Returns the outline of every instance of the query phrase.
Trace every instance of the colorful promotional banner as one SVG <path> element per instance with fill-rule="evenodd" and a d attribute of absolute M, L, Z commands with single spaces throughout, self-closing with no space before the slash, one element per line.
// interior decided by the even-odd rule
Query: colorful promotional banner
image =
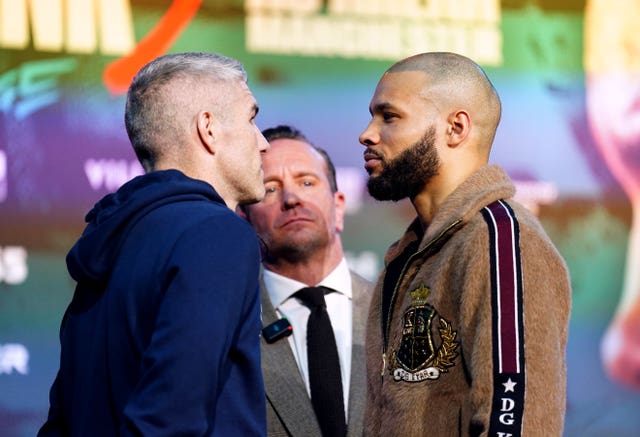
<path fill-rule="evenodd" d="M 533 0 L 373 0 L 0 0 L 0 436 L 33 436 L 46 418 L 49 390 L 58 367 L 60 321 L 76 285 L 66 272 L 65 255 L 84 228 L 84 216 L 97 201 L 143 171 L 131 148 L 124 127 L 124 97 L 131 78 L 143 64 L 164 53 L 188 51 L 218 52 L 241 60 L 249 75 L 249 86 L 261 107 L 256 121 L 261 129 L 281 124 L 292 124 L 331 155 L 338 169 L 338 186 L 346 195 L 347 211 L 343 240 L 350 265 L 368 279 L 376 280 L 386 248 L 400 236 L 415 214 L 408 201 L 379 203 L 368 196 L 359 135 L 369 122 L 369 103 L 380 75 L 397 60 L 424 51 L 454 51 L 470 57 L 483 66 L 502 98 L 503 112 L 490 160 L 503 166 L 517 184 L 517 199 L 535 212 L 570 267 L 573 299 L 568 349 L 566 436 L 636 435 L 640 424 L 640 353 L 640 162 L 640 37 L 636 28 L 640 18 L 640 2 L 632 0 Z"/>

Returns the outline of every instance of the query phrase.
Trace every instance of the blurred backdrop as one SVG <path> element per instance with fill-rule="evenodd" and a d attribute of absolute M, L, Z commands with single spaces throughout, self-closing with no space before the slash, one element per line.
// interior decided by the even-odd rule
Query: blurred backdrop
<path fill-rule="evenodd" d="M 600 349 L 603 336 L 613 319 L 623 319 L 635 303 L 640 265 L 634 251 L 634 205 L 639 205 L 640 167 L 640 37 L 633 28 L 640 20 L 640 1 L 513 0 L 0 0 L 0 436 L 33 436 L 47 414 L 49 388 L 58 366 L 58 328 L 75 285 L 66 272 L 65 255 L 84 227 L 84 216 L 96 201 L 142 171 L 130 147 L 123 124 L 124 94 L 131 78 L 140 66 L 162 53 L 184 51 L 215 51 L 242 60 L 248 72 L 250 87 L 260 104 L 259 127 L 265 128 L 284 123 L 298 127 L 316 144 L 329 150 L 338 168 L 339 188 L 346 193 L 349 210 L 342 239 L 353 267 L 366 277 L 376 279 L 386 247 L 399 237 L 414 215 L 411 204 L 372 201 L 367 194 L 359 134 L 369 121 L 368 104 L 381 73 L 398 59 L 423 51 L 453 51 L 469 56 L 483 66 L 502 97 L 503 115 L 490 161 L 503 165 L 518 185 L 518 198 L 536 213 L 569 265 L 572 277 L 573 303 L 568 350 L 568 399 L 565 436 L 632 436 L 640 429 L 640 392 L 631 384 L 616 382 L 604 371 Z M 630 348 L 625 337 L 617 336 L 615 346 Z"/>

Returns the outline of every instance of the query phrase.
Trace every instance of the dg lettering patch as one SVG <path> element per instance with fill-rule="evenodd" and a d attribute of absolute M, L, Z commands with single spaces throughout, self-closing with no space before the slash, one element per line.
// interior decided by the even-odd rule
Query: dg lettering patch
<path fill-rule="evenodd" d="M 391 354 L 390 368 L 395 381 L 416 382 L 438 379 L 442 373 L 446 373 L 448 368 L 455 365 L 454 360 L 458 354 L 457 349 L 459 344 L 456 339 L 457 333 L 446 319 L 438 317 L 439 323 L 437 331 L 439 335 L 439 343 L 435 344 L 432 332 L 433 319 L 438 315 L 436 310 L 427 301 L 431 290 L 423 285 L 411 292 L 412 302 L 408 310 L 404 313 L 402 339 L 399 348 Z"/>
<path fill-rule="evenodd" d="M 525 393 L 525 370 L 522 273 L 519 240 L 519 224 L 512 209 L 504 201 L 497 201 L 484 208 L 482 212 L 489 229 L 491 278 L 492 286 L 492 337 L 493 359 L 493 397 L 490 421 L 489 436 L 508 437 L 521 436 Z"/>

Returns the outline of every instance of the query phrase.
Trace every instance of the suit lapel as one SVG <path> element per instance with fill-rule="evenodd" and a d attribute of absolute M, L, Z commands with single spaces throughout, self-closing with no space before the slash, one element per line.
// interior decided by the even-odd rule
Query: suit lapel
<path fill-rule="evenodd" d="M 352 312 L 353 336 L 350 378 L 348 426 L 348 436 L 352 436 L 361 435 L 364 423 L 365 400 L 366 390 L 366 374 L 364 365 L 365 359 L 365 351 L 364 347 L 366 318 L 368 313 L 369 304 L 371 297 L 371 284 L 356 274 L 352 272 L 352 291 L 353 299 Z"/>
<path fill-rule="evenodd" d="M 311 436 L 320 435 L 320 430 L 305 385 L 287 339 L 282 339 L 270 344 L 261 339 L 262 370 L 267 400 L 286 427 L 290 434 L 296 436 Z M 264 327 L 276 321 L 278 317 L 269 298 L 263 283 L 261 283 L 262 315 Z"/>

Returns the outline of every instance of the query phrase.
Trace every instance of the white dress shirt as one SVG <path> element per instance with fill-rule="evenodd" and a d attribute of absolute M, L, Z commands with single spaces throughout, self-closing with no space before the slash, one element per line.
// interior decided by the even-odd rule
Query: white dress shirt
<path fill-rule="evenodd" d="M 344 257 L 339 265 L 326 277 L 315 286 L 326 286 L 336 291 L 325 295 L 327 309 L 335 336 L 339 356 L 344 399 L 345 415 L 348 421 L 348 398 L 350 381 L 352 336 L 352 289 L 350 272 Z M 310 390 L 308 370 L 306 337 L 307 323 L 310 312 L 309 308 L 302 304 L 296 298 L 290 297 L 298 290 L 308 285 L 265 269 L 263 275 L 266 290 L 278 315 L 287 318 L 293 329 L 292 335 L 288 339 L 309 395 Z"/>

